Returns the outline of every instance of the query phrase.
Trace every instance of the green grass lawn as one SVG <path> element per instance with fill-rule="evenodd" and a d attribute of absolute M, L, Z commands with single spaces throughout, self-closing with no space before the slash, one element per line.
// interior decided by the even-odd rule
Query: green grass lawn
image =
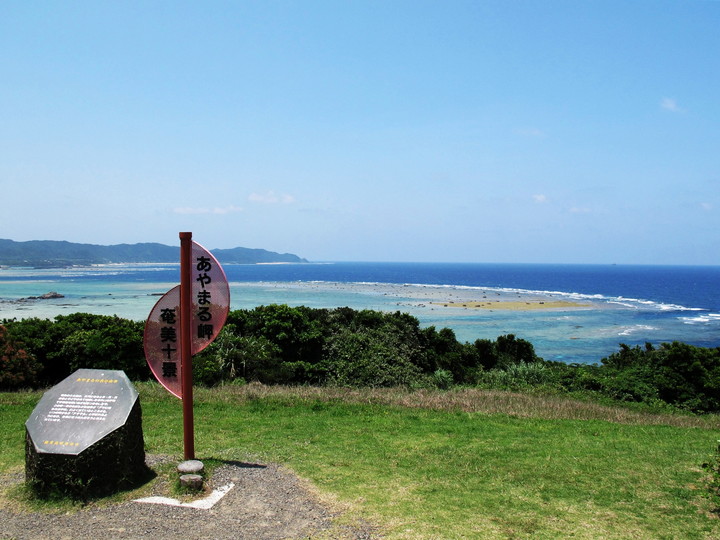
<path fill-rule="evenodd" d="M 718 512 L 707 495 L 702 464 L 712 458 L 720 437 L 720 420 L 630 415 L 607 409 L 607 418 L 581 419 L 566 411 L 583 410 L 584 404 L 567 402 L 563 413 L 546 414 L 539 399 L 537 407 L 526 404 L 522 414 L 508 405 L 507 412 L 474 410 L 473 406 L 452 404 L 452 394 L 437 393 L 434 404 L 407 406 L 408 394 L 350 392 L 313 390 L 258 391 L 252 387 L 197 390 L 195 410 L 196 452 L 198 459 L 282 463 L 315 485 L 319 493 L 349 508 L 349 516 L 375 522 L 391 538 L 720 538 Z M 147 452 L 182 456 L 182 423 L 180 402 L 152 384 L 140 384 Z M 22 470 L 24 459 L 24 423 L 41 394 L 37 393 L 0 394 L 0 472 Z M 488 399 L 488 393 L 478 392 L 478 399 Z M 497 401 L 507 399 L 507 395 L 496 393 Z"/>

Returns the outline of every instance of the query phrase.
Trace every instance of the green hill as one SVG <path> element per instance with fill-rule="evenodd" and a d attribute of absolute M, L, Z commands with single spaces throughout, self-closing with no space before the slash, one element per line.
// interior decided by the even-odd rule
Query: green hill
<path fill-rule="evenodd" d="M 165 262 L 179 262 L 179 247 L 153 243 L 123 244 L 107 246 L 56 241 L 41 240 L 21 242 L 0 238 L 0 265 L 42 267 L 59 267 L 79 265 L 118 263 Z M 240 263 L 244 264 L 265 263 L 296 263 L 308 261 L 293 254 L 286 253 L 282 254 L 261 249 L 238 247 L 235 248 L 211 250 L 221 263 Z"/>

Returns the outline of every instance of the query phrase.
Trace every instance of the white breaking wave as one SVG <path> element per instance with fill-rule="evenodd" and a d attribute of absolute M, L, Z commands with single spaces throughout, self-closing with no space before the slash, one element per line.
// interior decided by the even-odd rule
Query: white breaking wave
<path fill-rule="evenodd" d="M 653 331 L 658 329 L 652 326 L 646 325 L 636 325 L 634 326 L 625 328 L 625 329 L 617 334 L 620 336 L 628 336 L 641 331 Z"/>
<path fill-rule="evenodd" d="M 611 300 L 609 302 L 617 303 L 631 307 L 638 307 L 638 306 L 665 311 L 703 311 L 703 308 L 688 307 L 675 304 L 668 304 L 649 300 L 623 297 L 621 296 Z"/>
<path fill-rule="evenodd" d="M 720 314 L 714 313 L 708 313 L 700 315 L 693 317 L 679 317 L 678 319 L 682 321 L 686 324 L 711 323 L 716 322 L 720 322 Z"/>

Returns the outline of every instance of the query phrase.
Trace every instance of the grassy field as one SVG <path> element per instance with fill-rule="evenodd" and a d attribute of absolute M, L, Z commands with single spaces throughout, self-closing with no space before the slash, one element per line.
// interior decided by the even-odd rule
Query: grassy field
<path fill-rule="evenodd" d="M 196 391 L 195 417 L 197 458 L 209 460 L 237 460 L 255 463 L 278 461 L 310 481 L 321 495 L 342 505 L 349 519 L 364 519 L 376 523 L 389 538 L 720 538 L 717 503 L 709 498 L 702 464 L 712 458 L 720 440 L 720 417 L 659 416 L 555 398 L 476 390 L 407 392 L 398 390 L 356 390 L 301 388 L 277 388 L 251 385 Z M 154 384 L 139 384 L 147 452 L 182 456 L 181 403 Z M 37 393 L 0 394 L 0 473 L 22 471 L 24 461 L 24 423 L 41 394 Z"/>

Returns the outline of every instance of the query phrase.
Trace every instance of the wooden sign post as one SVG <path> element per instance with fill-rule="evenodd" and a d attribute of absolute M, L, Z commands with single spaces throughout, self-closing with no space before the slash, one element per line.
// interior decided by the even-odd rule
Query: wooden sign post
<path fill-rule="evenodd" d="M 194 450 L 194 424 L 192 366 L 192 350 L 191 346 L 192 338 L 191 330 L 192 326 L 192 232 L 181 232 L 179 235 L 181 244 L 180 265 L 180 345 L 183 416 L 184 450 L 185 461 L 195 459 Z"/>
<path fill-rule="evenodd" d="M 192 240 L 192 232 L 180 232 L 180 284 L 163 295 L 153 308 L 146 322 L 144 334 L 144 346 L 146 359 L 156 379 L 171 393 L 183 401 L 184 456 L 186 460 L 194 460 L 194 436 L 192 356 L 200 352 L 213 342 L 225 324 L 230 305 L 229 286 L 224 272 L 220 264 L 210 252 Z"/>

